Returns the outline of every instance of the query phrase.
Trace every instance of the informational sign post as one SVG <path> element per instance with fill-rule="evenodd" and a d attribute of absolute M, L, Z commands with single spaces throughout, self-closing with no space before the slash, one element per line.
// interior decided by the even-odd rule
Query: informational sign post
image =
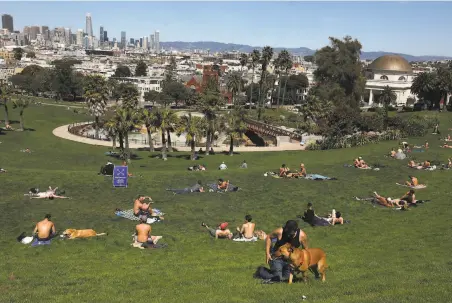
<path fill-rule="evenodd" d="M 126 166 L 115 166 L 113 172 L 113 187 L 128 187 L 128 167 Z"/>

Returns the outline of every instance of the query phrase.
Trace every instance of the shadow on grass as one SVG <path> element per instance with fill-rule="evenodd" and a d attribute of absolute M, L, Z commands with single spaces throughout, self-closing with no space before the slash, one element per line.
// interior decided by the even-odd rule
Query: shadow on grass
<path fill-rule="evenodd" d="M 141 151 L 145 151 L 149 152 L 149 147 L 145 147 L 147 148 L 139 148 L 136 150 Z M 154 148 L 154 152 L 161 152 L 162 148 L 160 147 L 158 148 Z M 178 152 L 177 148 L 173 148 L 173 152 Z"/>

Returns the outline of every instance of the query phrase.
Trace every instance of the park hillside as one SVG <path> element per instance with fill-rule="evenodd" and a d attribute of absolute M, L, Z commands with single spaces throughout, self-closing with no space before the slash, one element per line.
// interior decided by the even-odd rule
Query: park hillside
<path fill-rule="evenodd" d="M 24 83 L 1 87 L 1 99 L 6 122 L 0 137 L 0 167 L 8 171 L 1 174 L 0 201 L 0 257 L 5 260 L 0 268 L 0 302 L 301 302 L 303 296 L 314 302 L 448 302 L 452 264 L 448 257 L 450 250 L 449 190 L 450 170 L 414 170 L 407 167 L 408 160 L 396 160 L 386 156 L 404 140 L 411 145 L 422 145 L 429 141 L 430 148 L 424 152 L 408 154 L 412 160 L 445 163 L 452 155 L 449 149 L 439 147 L 452 126 L 450 113 L 446 111 L 390 112 L 390 91 L 381 98 L 384 107 L 363 114 L 359 109 L 364 80 L 359 59 L 361 43 L 348 37 L 343 40 L 334 39 L 314 56 L 319 68 L 316 75 L 319 85 L 314 87 L 296 122 L 302 132 L 319 134 L 324 138 L 310 145 L 307 151 L 204 154 L 199 160 L 192 160 L 194 153 L 171 150 L 171 143 L 139 150 L 130 149 L 127 137 L 136 124 L 145 124 L 150 134 L 158 133 L 164 143 L 171 139 L 170 133 L 186 133 L 189 145 L 199 147 L 198 138 L 202 137 L 206 148 L 212 143 L 218 129 L 226 131 L 231 141 L 241 140 L 244 131 L 243 122 L 248 116 L 260 120 L 281 116 L 277 104 L 266 110 L 261 92 L 272 89 L 263 79 L 258 83 L 244 84 L 238 80 L 235 108 L 228 113 L 220 110 L 224 103 L 215 81 L 209 81 L 201 94 L 188 91 L 185 101 L 203 117 L 177 117 L 169 105 L 184 98 L 171 96 L 168 90 L 155 98 L 159 105 L 150 110 L 139 109 L 136 88 L 105 80 L 101 77 L 76 75 L 67 61 L 57 62 L 53 70 L 37 70 L 35 74 L 23 74 Z M 201 225 L 203 221 L 211 226 L 227 221 L 232 229 L 242 224 L 246 214 L 251 214 L 258 228 L 268 233 L 304 212 L 307 202 L 312 202 L 317 214 L 324 215 L 336 208 L 351 224 L 323 227 L 312 227 L 298 220 L 300 226 L 307 234 L 310 247 L 319 247 L 326 251 L 329 267 L 325 284 L 310 275 L 308 283 L 264 285 L 252 276 L 257 268 L 265 263 L 264 242 L 244 243 L 213 239 Z M 164 221 L 152 224 L 152 235 L 161 235 L 168 248 L 142 251 L 131 246 L 136 222 L 115 216 L 115 208 L 130 209 L 138 194 L 151 196 L 155 202 L 152 206 L 166 213 Z M 88 229 L 109 233 L 106 237 L 72 240 L 53 239 L 51 245 L 33 248 L 15 241 L 22 232 L 31 233 L 36 223 L 49 213 L 59 232 L 67 228 Z M 57 138 L 51 132 L 59 126 L 93 120 L 93 130 L 108 130 L 111 139 L 118 141 L 119 159 L 104 155 L 110 149 Z M 358 201 L 353 197 L 370 197 L 374 191 L 390 197 L 402 197 L 408 189 L 395 185 L 413 174 L 428 187 L 416 192 L 416 198 L 431 201 L 406 211 L 375 207 L 370 202 Z M 215 182 L 220 177 L 242 188 L 238 192 L 174 195 L 165 189 L 190 187 L 199 180 L 204 183 Z M 333 181 L 317 181 L 301 179 L 278 179 L 264 176 L 265 172 L 278 170 L 282 163 L 295 170 L 302 161 L 309 172 L 337 178 Z M 133 175 L 127 188 L 113 188 L 111 178 L 98 175 L 100 167 L 108 161 L 120 165 L 125 158 Z M 23 195 L 32 187 L 44 189 L 49 186 L 63 188 L 68 200 L 29 199 Z M 440 95 L 451 90 L 446 86 L 428 85 L 420 97 L 437 109 Z M 257 88 L 244 96 L 258 95 L 257 109 L 245 109 L 241 93 L 249 86 Z M 371 166 L 379 166 L 381 170 L 363 170 L 347 167 L 356 157 L 363 157 Z M 29 79 L 51 76 L 50 86 L 31 91 Z M 84 99 L 81 103 L 36 98 L 42 91 L 56 93 L 58 99 Z M 280 106 L 291 93 L 280 80 L 280 87 L 274 87 Z M 268 64 L 271 47 L 255 55 L 255 65 Z M 203 163 L 208 169 L 204 172 L 189 172 L 186 167 Z M 168 67 L 167 85 L 177 86 Z M 438 123 L 442 135 L 432 135 L 432 129 Z M 224 161 L 229 167 L 221 172 L 216 168 Z M 430 76 L 436 84 L 441 78 L 438 72 Z M 113 107 L 107 106 L 110 98 L 118 101 Z M 446 66 L 438 68 L 445 76 L 449 70 Z M 238 168 L 244 159 L 249 169 Z M 343 66 L 331 64 L 338 61 L 345 62 Z M 28 148 L 32 153 L 20 152 Z"/>

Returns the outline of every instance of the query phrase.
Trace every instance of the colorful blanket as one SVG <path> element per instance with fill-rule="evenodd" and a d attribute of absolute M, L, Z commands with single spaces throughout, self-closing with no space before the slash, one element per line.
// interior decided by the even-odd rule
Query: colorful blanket
<path fill-rule="evenodd" d="M 115 214 L 120 217 L 134 221 L 139 221 L 139 217 L 136 217 L 134 214 L 133 209 L 128 209 L 130 210 L 126 210 L 116 211 Z M 162 221 L 156 218 L 148 218 L 147 221 L 148 224 L 151 224 L 157 222 L 158 222 Z M 153 209 L 153 210 L 158 216 L 163 215 L 163 214 L 160 210 L 156 209 Z"/>

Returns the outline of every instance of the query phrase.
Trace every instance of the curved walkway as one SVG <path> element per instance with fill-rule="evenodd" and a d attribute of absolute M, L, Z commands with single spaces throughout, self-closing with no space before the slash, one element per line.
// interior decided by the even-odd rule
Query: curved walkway
<path fill-rule="evenodd" d="M 105 141 L 87 138 L 71 134 L 68 130 L 68 125 L 64 125 L 54 129 L 52 133 L 57 137 L 69 140 L 86 144 L 101 146 L 112 147 L 112 141 Z M 234 152 L 255 152 L 278 151 L 285 151 L 304 150 L 304 147 L 297 143 L 284 143 L 280 146 L 270 147 L 248 147 L 242 146 L 238 147 L 234 147 Z M 130 142 L 129 147 L 133 149 L 144 148 L 150 147 L 146 144 L 139 144 Z M 218 152 L 225 151 L 229 151 L 229 145 L 224 145 L 217 147 L 213 148 Z M 182 146 L 174 147 L 179 151 L 190 151 L 190 147 Z M 158 145 L 155 147 L 159 147 Z"/>

